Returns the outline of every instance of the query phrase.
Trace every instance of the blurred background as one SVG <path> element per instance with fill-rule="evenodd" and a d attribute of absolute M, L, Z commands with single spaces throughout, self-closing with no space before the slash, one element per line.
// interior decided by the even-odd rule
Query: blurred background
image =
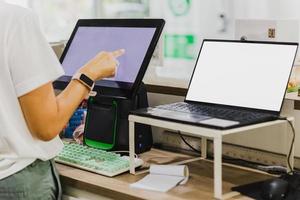
<path fill-rule="evenodd" d="M 300 36 L 299 32 L 300 4 L 300 0 L 187 0 L 5 0 L 8 2 L 33 9 L 37 14 L 44 32 L 49 42 L 54 43 L 65 42 L 69 37 L 74 27 L 77 20 L 81 18 L 164 18 L 167 22 L 164 32 L 144 81 L 149 84 L 187 88 L 189 79 L 191 75 L 201 42 L 205 38 L 214 38 L 239 39 L 244 29 L 248 27 L 252 31 L 252 22 L 258 28 L 257 32 L 254 32 L 253 39 L 264 39 L 269 40 L 269 38 L 262 36 L 262 29 L 267 26 L 274 27 L 284 30 L 282 40 L 299 41 Z M 288 21 L 291 25 L 278 25 L 278 20 Z M 266 23 L 260 28 L 259 23 Z"/>

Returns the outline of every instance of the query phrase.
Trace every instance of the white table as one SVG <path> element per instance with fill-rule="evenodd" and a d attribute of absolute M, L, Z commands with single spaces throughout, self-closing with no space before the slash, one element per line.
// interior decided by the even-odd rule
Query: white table
<path fill-rule="evenodd" d="M 287 121 L 283 120 L 279 120 L 267 122 L 226 130 L 219 130 L 197 126 L 182 123 L 178 123 L 160 119 L 156 119 L 147 117 L 143 117 L 135 115 L 129 115 L 129 139 L 130 161 L 130 173 L 135 174 L 134 160 L 135 146 L 135 136 L 135 123 L 140 123 L 172 130 L 180 131 L 184 134 L 188 136 L 198 137 L 201 138 L 201 158 L 205 159 L 207 154 L 207 139 L 213 139 L 214 155 L 214 197 L 217 199 L 223 199 L 222 184 L 222 142 L 223 136 L 236 133 L 240 134 L 245 133 L 249 130 L 262 128 L 282 125 L 286 124 L 285 133 L 289 139 L 292 137 L 292 131 Z M 294 168 L 294 146 L 292 153 L 290 157 L 291 167 Z M 294 123 L 294 118 L 289 116 L 288 120 Z M 288 155 L 289 149 L 288 147 L 287 152 L 287 157 Z M 286 141 L 290 143 L 291 139 Z M 290 144 L 286 145 L 289 147 Z"/>

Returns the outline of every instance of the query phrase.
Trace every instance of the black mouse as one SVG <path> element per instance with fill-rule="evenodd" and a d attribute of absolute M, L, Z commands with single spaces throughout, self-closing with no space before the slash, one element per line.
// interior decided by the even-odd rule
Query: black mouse
<path fill-rule="evenodd" d="M 289 186 L 288 182 L 282 179 L 276 178 L 278 179 L 274 179 L 267 181 L 265 181 L 262 185 L 261 197 L 265 200 L 283 200 L 287 196 L 288 190 L 288 186 Z"/>

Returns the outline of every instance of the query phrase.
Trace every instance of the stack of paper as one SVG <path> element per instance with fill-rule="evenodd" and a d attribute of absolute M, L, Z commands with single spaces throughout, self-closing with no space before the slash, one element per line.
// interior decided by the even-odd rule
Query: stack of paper
<path fill-rule="evenodd" d="M 189 176 L 189 172 L 187 166 L 183 165 L 179 166 L 175 165 L 151 165 L 150 168 L 150 174 L 145 177 L 139 181 L 130 185 L 132 187 L 157 191 L 165 192 L 171 189 L 177 185 L 180 184 L 185 184 L 187 181 Z"/>

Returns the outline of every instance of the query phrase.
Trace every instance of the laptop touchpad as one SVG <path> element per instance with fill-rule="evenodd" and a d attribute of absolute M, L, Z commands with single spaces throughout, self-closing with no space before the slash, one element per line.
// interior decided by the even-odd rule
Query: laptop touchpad
<path fill-rule="evenodd" d="M 199 122 L 199 123 L 209 125 L 221 127 L 228 127 L 236 125 L 240 124 L 239 123 L 238 121 L 234 121 L 222 119 L 216 118 L 209 118 L 211 119 L 207 119 L 200 121 Z"/>

